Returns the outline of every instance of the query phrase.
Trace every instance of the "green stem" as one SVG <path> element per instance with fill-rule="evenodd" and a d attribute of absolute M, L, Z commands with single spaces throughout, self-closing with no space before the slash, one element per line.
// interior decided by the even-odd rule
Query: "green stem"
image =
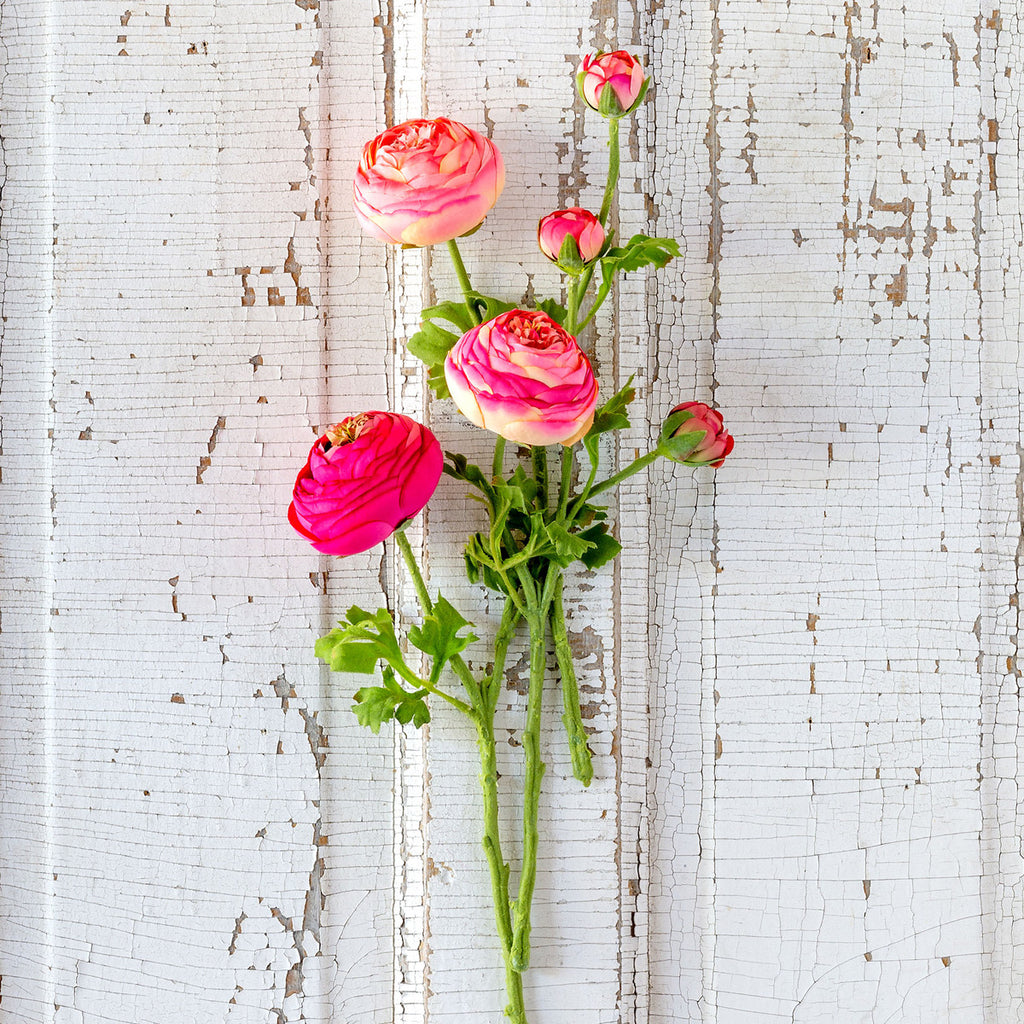
<path fill-rule="evenodd" d="M 507 601 L 495 643 L 495 666 L 485 690 L 478 685 L 459 654 L 451 659 L 452 667 L 465 684 L 474 705 L 470 708 L 457 701 L 475 721 L 481 765 L 480 777 L 484 809 L 484 834 L 482 843 L 489 866 L 497 927 L 505 966 L 506 986 L 509 1002 L 504 1012 L 513 1024 L 528 1024 L 525 1012 L 521 974 L 514 964 L 512 953 L 514 937 L 511 903 L 508 892 L 510 870 L 502 855 L 500 839 L 495 736 L 493 723 L 498 681 L 503 674 L 508 647 L 514 635 L 518 614 L 511 602 Z M 417 562 L 404 530 L 399 529 L 395 535 L 425 612 L 429 613 L 433 607 Z"/>
<path fill-rule="evenodd" d="M 499 434 L 496 438 L 492 466 L 492 478 L 496 481 L 503 479 L 504 456 L 506 443 L 506 439 Z"/>
<path fill-rule="evenodd" d="M 590 489 L 588 497 L 593 497 L 609 489 L 618 485 L 663 455 L 659 449 L 655 450 L 637 458 L 629 466 L 610 477 L 598 483 Z"/>
<path fill-rule="evenodd" d="M 582 720 L 578 686 L 567 631 L 562 597 L 563 581 L 559 572 L 551 608 L 550 620 L 561 681 L 564 711 L 562 720 L 566 730 L 574 776 L 587 788 L 593 779 L 593 766 L 585 729 Z"/>
<path fill-rule="evenodd" d="M 410 575 L 413 580 L 419 601 L 426 615 L 434 609 L 416 558 L 403 528 L 395 531 L 395 537 Z M 460 655 L 455 655 L 449 662 L 475 705 L 479 692 L 479 686 Z M 475 715 L 473 708 L 461 701 L 438 690 L 437 694 L 471 717 Z"/>
<path fill-rule="evenodd" d="M 576 331 L 576 320 L 581 294 L 578 290 L 578 279 L 571 279 L 568 285 L 567 292 L 567 306 L 566 331 L 575 337 Z"/>
<path fill-rule="evenodd" d="M 615 118 L 608 118 L 609 132 L 609 162 L 608 175 L 604 197 L 599 217 L 602 226 L 606 226 L 612 203 L 619 175 L 620 164 L 619 143 L 619 120 Z"/>
<path fill-rule="evenodd" d="M 562 447 L 561 456 L 561 473 L 558 510 L 557 517 L 559 521 L 564 520 L 571 488 L 571 480 L 575 457 L 575 451 L 573 446 L 566 445 Z"/>
<path fill-rule="evenodd" d="M 481 763 L 480 777 L 484 812 L 484 832 L 482 843 L 489 866 L 496 921 L 505 968 L 506 986 L 509 1002 L 504 1013 L 513 1024 L 527 1024 L 523 995 L 522 976 L 511 959 L 514 936 L 511 904 L 508 893 L 510 869 L 502 854 L 500 838 L 494 712 L 499 681 L 503 675 L 506 655 L 519 615 L 507 600 L 495 641 L 495 660 L 490 682 L 485 685 L 477 719 L 477 740 Z"/>
<path fill-rule="evenodd" d="M 547 450 L 545 446 L 535 445 L 532 448 L 532 457 L 535 477 L 538 487 L 536 503 L 538 508 L 541 512 L 546 512 L 548 505 L 548 490 Z"/>
<path fill-rule="evenodd" d="M 451 239 L 446 243 L 463 293 L 467 309 L 475 324 L 481 324 L 481 318 L 474 299 L 474 295 L 470 280 L 455 240 Z"/>
<path fill-rule="evenodd" d="M 529 965 L 531 924 L 530 915 L 536 878 L 539 803 L 541 783 L 545 768 L 539 754 L 542 694 L 546 664 L 546 639 L 547 613 L 538 606 L 535 592 L 528 598 L 530 606 L 528 617 L 530 632 L 530 675 L 526 724 L 522 737 L 526 765 L 525 769 L 523 823 L 523 859 L 518 895 L 513 904 L 513 941 L 511 951 L 511 961 L 516 970 L 525 971 Z"/>

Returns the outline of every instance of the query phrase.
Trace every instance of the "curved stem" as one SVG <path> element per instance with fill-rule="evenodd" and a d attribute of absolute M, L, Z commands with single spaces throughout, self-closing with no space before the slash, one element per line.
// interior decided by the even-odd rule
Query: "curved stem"
<path fill-rule="evenodd" d="M 464 298 L 467 309 L 475 324 L 481 324 L 481 318 L 473 297 L 473 290 L 468 275 L 455 239 L 449 239 L 447 245 Z"/>
<path fill-rule="evenodd" d="M 554 593 L 550 617 L 552 632 L 561 681 L 564 712 L 562 718 L 566 731 L 574 776 L 586 787 L 590 786 L 593 776 L 592 760 L 582 719 L 578 686 L 568 637 L 562 598 L 563 584 L 561 573 L 559 573 Z"/>
<path fill-rule="evenodd" d="M 588 496 L 592 497 L 619 484 L 659 458 L 662 454 L 660 450 L 655 450 L 639 457 L 624 469 L 593 486 L 590 490 Z"/>
<path fill-rule="evenodd" d="M 538 487 L 536 502 L 538 508 L 542 513 L 547 511 L 548 502 L 547 498 L 548 490 L 547 450 L 545 446 L 535 445 L 532 448 L 532 457 L 535 477 Z"/>
<path fill-rule="evenodd" d="M 609 215 L 619 175 L 620 160 L 619 149 L 619 118 L 608 118 L 609 132 L 609 164 L 608 175 L 604 197 L 599 217 L 601 224 L 605 226 Z"/>
<path fill-rule="evenodd" d="M 568 333 L 575 336 L 576 332 L 576 319 L 581 296 L 578 290 L 578 279 L 571 279 L 567 288 L 567 315 L 565 328 Z"/>

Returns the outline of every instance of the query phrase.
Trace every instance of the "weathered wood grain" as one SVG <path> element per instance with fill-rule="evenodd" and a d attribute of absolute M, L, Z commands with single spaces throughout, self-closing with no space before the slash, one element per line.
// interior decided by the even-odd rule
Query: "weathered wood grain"
<path fill-rule="evenodd" d="M 490 133 L 507 159 L 507 191 L 481 231 L 462 244 L 476 286 L 511 299 L 558 292 L 559 281 L 535 249 L 534 222 L 559 205 L 598 205 L 604 176 L 603 124 L 579 111 L 570 77 L 583 51 L 625 44 L 650 66 L 656 83 L 641 114 L 627 125 L 617 230 L 679 237 L 684 255 L 658 276 L 630 275 L 585 339 L 606 392 L 635 373 L 634 425 L 606 458 L 628 461 L 680 400 L 714 400 L 738 442 L 718 473 L 657 465 L 625 486 L 613 510 L 626 551 L 617 566 L 575 577 L 569 608 L 597 774 L 586 792 L 570 776 L 554 689 L 545 708 L 543 839 L 527 1000 L 536 1024 L 569 1018 L 581 1024 L 1015 1020 L 1021 1015 L 1022 883 L 1018 668 L 1021 489 L 1020 4 L 703 0 L 690 6 L 508 0 L 476 7 L 435 0 L 241 0 L 64 4 L 0 0 L 0 315 L 0 476 L 5 512 L 0 664 L 0 1019 L 18 1024 L 197 1021 L 449 1022 L 496 1018 L 504 999 L 480 837 L 474 737 L 441 707 L 426 731 L 365 734 L 347 709 L 358 680 L 327 677 L 311 646 L 346 606 L 392 600 L 399 619 L 417 612 L 391 547 L 346 560 L 320 558 L 293 535 L 283 516 L 293 478 L 318 430 L 353 411 L 390 406 L 427 420 L 445 445 L 487 461 L 490 440 L 426 392 L 421 368 L 403 349 L 424 301 L 456 294 L 445 251 L 395 252 L 359 234 L 348 184 L 363 142 L 388 124 L 421 114 L 453 116 Z M 447 478 L 413 534 L 431 577 L 490 637 L 498 611 L 463 579 L 461 544 L 478 511 Z M 519 800 L 523 693 L 512 687 L 499 707 L 503 796 Z M 518 819 L 504 818 L 509 855 L 519 858 Z"/>

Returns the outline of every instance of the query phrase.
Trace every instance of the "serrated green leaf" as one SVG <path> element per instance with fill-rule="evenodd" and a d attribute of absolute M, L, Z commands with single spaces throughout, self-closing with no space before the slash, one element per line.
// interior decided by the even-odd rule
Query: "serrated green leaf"
<path fill-rule="evenodd" d="M 421 316 L 427 320 L 444 320 L 456 326 L 461 333 L 465 333 L 474 326 L 474 321 L 464 302 L 445 301 L 423 309 Z"/>
<path fill-rule="evenodd" d="M 478 637 L 470 632 L 460 635 L 460 631 L 471 624 L 443 596 L 439 596 L 434 604 L 433 610 L 425 616 L 422 625 L 411 627 L 408 632 L 409 640 L 418 649 L 431 656 L 433 660 L 431 678 L 436 681 L 440 676 L 442 668 L 451 658 L 460 653 Z"/>
<path fill-rule="evenodd" d="M 553 320 L 560 325 L 564 326 L 568 313 L 566 308 L 552 299 L 546 299 L 536 303 L 536 308 L 547 314 Z"/>
<path fill-rule="evenodd" d="M 584 444 L 593 465 L 596 465 L 598 458 L 598 439 L 601 434 L 614 430 L 626 429 L 631 425 L 626 411 L 629 405 L 635 398 L 636 392 L 632 385 L 634 375 L 631 375 L 625 385 L 597 410 L 591 427 L 584 439 Z"/>
<path fill-rule="evenodd" d="M 407 344 L 408 351 L 430 368 L 438 364 L 443 364 L 450 350 L 459 339 L 459 336 L 428 321 L 424 321 L 420 330 L 411 337 Z"/>
<path fill-rule="evenodd" d="M 346 620 L 326 636 L 319 639 L 314 647 L 316 656 L 327 662 L 333 671 L 373 674 L 378 661 L 405 667 L 404 659 L 395 635 L 393 619 L 387 609 L 379 609 L 373 614 L 355 605 L 346 614 Z"/>
<path fill-rule="evenodd" d="M 387 689 L 383 687 L 363 687 L 356 692 L 352 709 L 360 724 L 371 729 L 375 734 L 379 734 L 380 726 L 394 717 L 396 704 L 394 695 Z"/>
<path fill-rule="evenodd" d="M 591 542 L 592 547 L 581 555 L 580 559 L 588 569 L 596 569 L 615 558 L 622 549 L 622 545 L 608 533 L 608 527 L 606 523 L 600 523 L 583 532 L 580 536 Z"/>
<path fill-rule="evenodd" d="M 646 265 L 653 265 L 660 268 L 680 254 L 679 245 L 676 240 L 668 238 L 655 238 L 642 234 L 636 234 L 623 246 L 609 249 L 601 259 L 602 275 L 606 278 L 617 272 L 629 273 L 637 270 Z"/>
<path fill-rule="evenodd" d="M 574 534 L 569 532 L 558 521 L 547 524 L 546 532 L 554 551 L 554 560 L 564 567 L 581 558 L 588 549 L 593 547 L 593 543 L 581 534 Z"/>

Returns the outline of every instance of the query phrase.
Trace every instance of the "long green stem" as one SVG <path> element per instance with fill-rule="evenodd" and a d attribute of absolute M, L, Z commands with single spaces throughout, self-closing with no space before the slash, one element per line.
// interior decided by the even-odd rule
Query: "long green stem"
<path fill-rule="evenodd" d="M 609 169 L 604 197 L 599 217 L 602 225 L 606 226 L 612 203 L 619 175 L 620 164 L 619 143 L 619 118 L 608 118 L 609 132 Z"/>
<path fill-rule="evenodd" d="M 512 959 L 514 932 L 509 890 L 510 869 L 501 852 L 494 718 L 495 696 L 502 675 L 508 646 L 514 633 L 518 614 L 507 601 L 495 641 L 495 661 L 490 683 L 485 685 L 477 719 L 477 739 L 481 762 L 480 776 L 484 813 L 484 833 L 482 843 L 489 866 L 496 921 L 505 968 L 506 986 L 509 1002 L 504 1012 L 513 1024 L 527 1024 L 523 995 L 522 978 Z"/>
<path fill-rule="evenodd" d="M 536 444 L 532 448 L 532 457 L 535 476 L 538 487 L 536 503 L 539 510 L 543 513 L 547 511 L 548 478 L 547 459 L 547 448 Z"/>
<path fill-rule="evenodd" d="M 662 454 L 660 450 L 655 450 L 639 457 L 624 469 L 593 486 L 589 492 L 589 497 L 593 497 L 605 491 L 618 485 L 651 463 L 657 460 Z"/>
<path fill-rule="evenodd" d="M 447 245 L 464 298 L 467 309 L 475 324 L 481 324 L 481 318 L 473 296 L 473 291 L 470 280 L 455 240 L 450 238 Z"/>
<path fill-rule="evenodd" d="M 509 888 L 510 869 L 502 854 L 500 839 L 494 716 L 499 681 L 503 674 L 508 647 L 514 635 L 518 614 L 511 601 L 507 601 L 495 642 L 495 661 L 490 680 L 480 687 L 460 656 L 456 655 L 450 662 L 470 694 L 474 707 L 463 706 L 475 723 L 477 730 L 477 743 L 481 761 L 480 777 L 484 812 L 484 832 L 482 843 L 489 866 L 497 927 L 505 969 L 507 994 L 510 1001 L 504 1010 L 511 1024 L 528 1024 L 525 1011 L 521 972 L 515 965 L 513 954 L 514 931 Z M 413 551 L 403 530 L 398 530 L 395 535 L 425 613 L 429 614 L 433 606 Z"/>
<path fill-rule="evenodd" d="M 564 521 L 571 487 L 571 480 L 575 457 L 574 447 L 570 445 L 564 445 L 561 452 L 561 474 L 557 518 Z"/>
<path fill-rule="evenodd" d="M 525 770 L 523 820 L 523 858 L 518 895 L 513 905 L 513 940 L 511 952 L 512 965 L 519 971 L 525 971 L 529 964 L 532 901 L 536 878 L 539 803 L 541 783 L 545 768 L 540 756 L 541 705 L 546 662 L 546 635 L 547 617 L 546 610 L 539 607 L 535 597 L 531 597 L 528 618 L 530 633 L 530 678 L 528 694 L 527 719 L 522 738 L 526 765 Z"/>
<path fill-rule="evenodd" d="M 567 630 L 562 598 L 563 586 L 562 576 L 559 572 L 555 589 L 550 618 L 556 656 L 560 672 L 564 711 L 562 720 L 566 730 L 574 776 L 587 788 L 593 777 L 593 766 L 585 729 L 582 720 L 579 692 Z"/>

